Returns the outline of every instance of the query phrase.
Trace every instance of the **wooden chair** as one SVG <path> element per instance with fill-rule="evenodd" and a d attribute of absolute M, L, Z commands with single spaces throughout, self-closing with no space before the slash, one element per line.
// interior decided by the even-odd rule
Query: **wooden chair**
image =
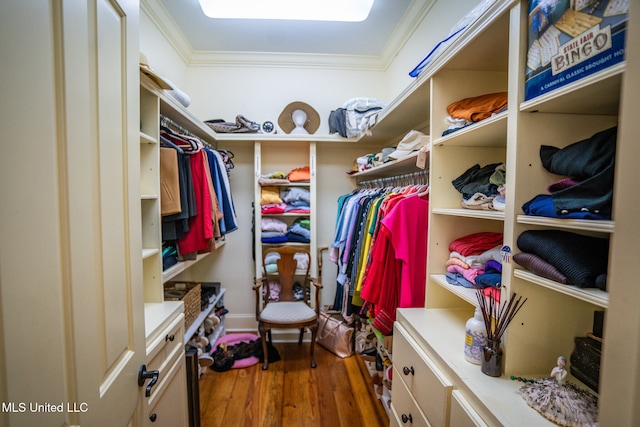
<path fill-rule="evenodd" d="M 263 370 L 268 369 L 268 342 L 272 344 L 271 329 L 300 329 L 299 343 L 302 343 L 305 327 L 311 331 L 310 355 L 310 366 L 315 369 L 314 349 L 318 326 L 321 284 L 309 275 L 311 260 L 310 252 L 303 248 L 284 246 L 266 250 L 263 254 L 263 276 L 257 279 L 253 288 L 256 292 L 256 318 L 262 343 L 264 357 Z M 314 299 L 311 298 L 310 284 L 314 284 L 315 294 Z"/>

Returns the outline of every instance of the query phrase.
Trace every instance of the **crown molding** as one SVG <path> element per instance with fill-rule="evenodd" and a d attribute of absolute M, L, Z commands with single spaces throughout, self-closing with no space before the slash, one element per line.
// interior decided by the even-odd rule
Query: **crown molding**
<path fill-rule="evenodd" d="M 375 71 L 384 71 L 384 67 L 378 56 L 339 55 L 262 52 L 222 52 L 194 51 L 189 66 L 230 66 L 281 68 L 340 69 Z"/>
<path fill-rule="evenodd" d="M 371 71 L 385 71 L 389 66 L 433 6 L 436 0 L 413 0 L 398 26 L 383 49 L 380 56 L 312 54 L 265 52 L 242 52 L 198 51 L 194 50 L 190 43 L 166 9 L 160 0 L 140 0 L 140 8 L 149 18 L 188 66 L 228 66 L 290 68 L 341 69 Z"/>
<path fill-rule="evenodd" d="M 194 51 L 190 43 L 179 28 L 162 3 L 158 0 L 140 0 L 140 10 L 147 15 L 152 22 L 187 65 L 189 65 Z"/>

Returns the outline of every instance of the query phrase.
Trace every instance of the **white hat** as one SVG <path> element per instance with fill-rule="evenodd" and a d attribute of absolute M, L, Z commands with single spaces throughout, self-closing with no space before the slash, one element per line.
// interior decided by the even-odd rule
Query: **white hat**
<path fill-rule="evenodd" d="M 162 89 L 173 90 L 174 88 L 169 81 L 163 78 L 152 70 L 148 63 L 148 60 L 146 56 L 143 52 L 139 52 L 139 63 L 140 71 L 149 77 L 153 81 Z"/>
<path fill-rule="evenodd" d="M 426 135 L 419 131 L 413 130 L 406 134 L 403 138 L 398 144 L 394 152 L 391 153 L 387 156 L 392 159 L 400 159 L 405 157 L 412 153 L 413 151 L 418 150 L 424 145 L 430 143 L 430 136 Z"/>

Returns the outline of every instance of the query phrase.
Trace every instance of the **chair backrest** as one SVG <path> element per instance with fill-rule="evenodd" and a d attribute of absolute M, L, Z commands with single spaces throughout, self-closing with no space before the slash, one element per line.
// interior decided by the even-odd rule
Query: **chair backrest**
<path fill-rule="evenodd" d="M 273 300 L 284 301 L 292 301 L 301 300 L 308 304 L 310 299 L 309 296 L 311 257 L 310 253 L 306 248 L 287 246 L 269 248 L 263 252 L 263 277 L 266 278 L 264 300 L 265 304 Z"/>

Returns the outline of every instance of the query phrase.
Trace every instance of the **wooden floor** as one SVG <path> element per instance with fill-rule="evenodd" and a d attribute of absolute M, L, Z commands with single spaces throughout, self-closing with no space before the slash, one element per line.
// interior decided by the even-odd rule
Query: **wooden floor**
<path fill-rule="evenodd" d="M 282 360 L 270 364 L 268 371 L 263 371 L 260 364 L 247 368 L 230 370 L 222 373 L 207 369 L 200 379 L 200 407 L 202 427 L 265 426 L 287 427 L 326 426 L 373 427 L 388 426 L 389 422 L 381 401 L 375 397 L 370 378 L 359 356 L 342 359 L 316 344 L 316 369 L 309 368 L 309 343 L 275 343 Z"/>

